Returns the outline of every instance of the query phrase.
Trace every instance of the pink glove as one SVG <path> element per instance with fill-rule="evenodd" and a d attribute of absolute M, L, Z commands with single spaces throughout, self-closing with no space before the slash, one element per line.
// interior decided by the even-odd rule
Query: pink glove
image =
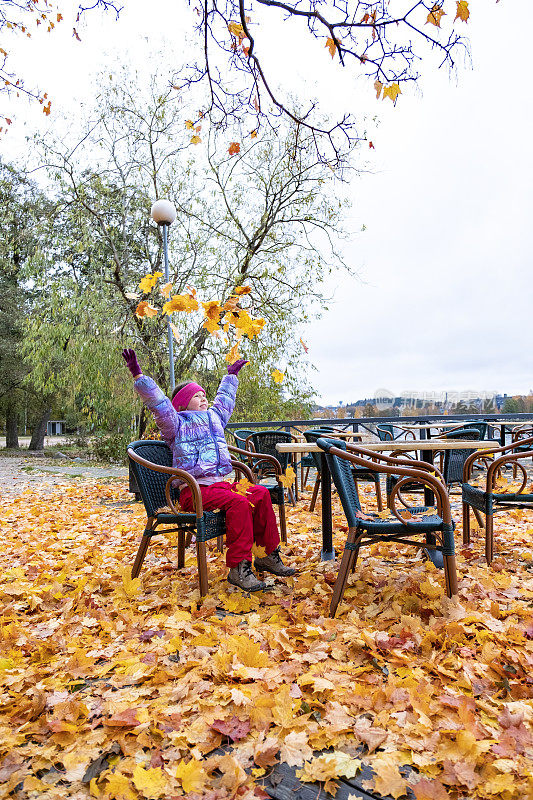
<path fill-rule="evenodd" d="M 227 373 L 233 375 L 237 375 L 241 368 L 249 362 L 245 359 L 240 359 L 235 362 L 227 367 Z"/>
<path fill-rule="evenodd" d="M 142 374 L 142 371 L 137 360 L 136 354 L 133 349 L 124 349 L 122 353 L 122 357 L 123 357 L 129 370 L 134 378 Z"/>

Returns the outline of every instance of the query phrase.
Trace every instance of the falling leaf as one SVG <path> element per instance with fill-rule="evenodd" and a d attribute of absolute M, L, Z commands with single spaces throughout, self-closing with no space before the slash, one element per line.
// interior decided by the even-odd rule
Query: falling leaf
<path fill-rule="evenodd" d="M 441 5 L 435 4 L 432 8 L 427 17 L 426 22 L 432 24 L 437 27 L 440 27 L 441 19 L 445 14 L 445 13 Z"/>
<path fill-rule="evenodd" d="M 279 369 L 275 369 L 272 373 L 272 377 L 277 384 L 281 384 L 283 381 L 285 376 L 283 372 L 282 373 Z"/>
<path fill-rule="evenodd" d="M 235 155 L 239 153 L 240 151 L 240 144 L 236 142 L 231 142 L 229 147 L 228 150 L 229 155 Z"/>
<path fill-rule="evenodd" d="M 383 99 L 388 96 L 395 104 L 399 94 L 401 94 L 401 90 L 398 83 L 395 82 L 388 86 L 383 89 Z"/>
<path fill-rule="evenodd" d="M 178 343 L 182 341 L 182 336 L 178 329 L 174 323 L 170 322 L 169 324 L 175 340 Z"/>
<path fill-rule="evenodd" d="M 173 283 L 169 282 L 160 287 L 160 292 L 163 297 L 169 298 L 171 290 L 172 290 L 172 284 Z"/>
<path fill-rule="evenodd" d="M 293 485 L 296 475 L 294 469 L 290 466 L 288 466 L 284 474 L 279 477 L 280 482 L 285 488 L 289 488 Z"/>
<path fill-rule="evenodd" d="M 194 145 L 201 143 L 201 137 L 197 135 L 195 135 L 191 137 L 190 143 Z"/>
<path fill-rule="evenodd" d="M 227 25 L 229 32 L 239 39 L 241 42 L 246 36 L 242 24 L 235 22 L 231 22 Z"/>
<path fill-rule="evenodd" d="M 174 295 L 168 302 L 163 305 L 162 314 L 170 314 L 176 312 L 181 312 L 190 313 L 199 309 L 199 304 L 195 297 L 191 294 L 187 294 L 183 295 Z"/>
<path fill-rule="evenodd" d="M 193 121 L 189 120 L 186 120 L 185 125 L 186 129 L 190 129 L 189 130 L 194 128 L 194 124 Z"/>
<path fill-rule="evenodd" d="M 242 285 L 241 286 L 237 286 L 234 290 L 234 294 L 238 296 L 249 294 L 251 291 L 251 286 Z"/>
<path fill-rule="evenodd" d="M 256 129 L 250 133 L 250 137 L 253 139 L 257 138 L 258 134 L 258 133 Z"/>
<path fill-rule="evenodd" d="M 302 338 L 299 339 L 299 340 L 306 354 L 309 352 L 309 348 L 308 347 L 304 342 Z"/>
<path fill-rule="evenodd" d="M 125 292 L 125 297 L 128 299 L 132 300 L 136 300 L 141 296 L 137 293 L 131 292 Z"/>
<path fill-rule="evenodd" d="M 457 0 L 456 4 L 457 8 L 455 20 L 459 19 L 465 22 L 469 20 L 470 13 L 467 0 Z"/>
<path fill-rule="evenodd" d="M 152 274 L 149 273 L 142 278 L 139 284 L 139 287 L 144 294 L 150 293 L 159 278 L 162 277 L 163 273 L 157 271 Z"/>
<path fill-rule="evenodd" d="M 335 56 L 335 51 L 336 53 L 337 46 L 333 38 L 328 37 L 326 43 L 326 47 L 329 51 L 332 58 Z"/>
<path fill-rule="evenodd" d="M 141 301 L 138 305 L 136 309 L 135 313 L 139 318 L 146 317 L 150 318 L 156 316 L 158 313 L 158 309 L 152 306 L 146 301 Z"/>

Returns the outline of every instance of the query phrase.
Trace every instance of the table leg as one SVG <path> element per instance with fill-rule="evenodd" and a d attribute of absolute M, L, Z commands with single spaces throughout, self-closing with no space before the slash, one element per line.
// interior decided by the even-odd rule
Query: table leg
<path fill-rule="evenodd" d="M 332 516 L 331 493 L 331 475 L 327 463 L 325 453 L 320 453 L 321 463 L 321 487 L 322 509 L 322 540 L 321 561 L 335 560 L 335 552 L 333 548 L 332 537 Z"/>
<path fill-rule="evenodd" d="M 440 548 L 436 550 L 432 547 L 425 550 L 427 556 L 437 568 L 443 569 L 444 563 L 442 552 Z M 435 497 L 433 492 L 429 488 L 425 487 L 424 492 L 424 504 L 427 506 L 431 506 L 435 505 Z M 423 460 L 431 464 L 433 463 L 433 450 L 421 450 L 422 461 Z M 435 546 L 437 542 L 436 536 L 431 533 L 426 533 L 426 542 L 428 545 Z"/>
<path fill-rule="evenodd" d="M 501 426 L 500 433 L 500 446 L 504 447 L 505 446 L 506 436 L 506 427 L 503 423 Z"/>

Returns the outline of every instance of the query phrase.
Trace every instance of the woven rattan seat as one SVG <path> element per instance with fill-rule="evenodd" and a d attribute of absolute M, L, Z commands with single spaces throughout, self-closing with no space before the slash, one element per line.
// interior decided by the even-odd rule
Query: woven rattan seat
<path fill-rule="evenodd" d="M 466 460 L 463 470 L 462 497 L 463 507 L 463 543 L 469 545 L 471 536 L 470 509 L 472 509 L 481 527 L 484 527 L 480 513 L 485 514 L 485 556 L 488 565 L 493 560 L 494 540 L 494 513 L 513 507 L 533 508 L 533 493 L 524 490 L 529 487 L 530 482 L 523 460 L 533 457 L 533 436 L 513 442 L 506 446 L 471 454 Z M 521 487 L 514 487 L 508 491 L 502 491 L 500 486 L 496 486 L 496 481 L 511 467 L 514 478 L 518 470 L 521 474 Z M 483 466 L 487 473 L 481 478 L 483 485 L 479 487 L 470 483 L 474 466 Z M 492 461 L 487 460 L 489 456 L 493 457 Z"/>
<path fill-rule="evenodd" d="M 457 581 L 453 532 L 454 528 L 447 491 L 442 481 L 426 472 L 406 466 L 397 459 L 374 460 L 375 453 L 351 444 L 347 453 L 345 443 L 329 439 L 319 438 L 316 443 L 326 454 L 326 460 L 349 526 L 344 550 L 330 605 L 330 616 L 335 616 L 338 605 L 343 596 L 349 573 L 355 568 L 360 547 L 379 541 L 395 542 L 412 545 L 423 548 L 434 547 L 429 541 L 428 534 L 440 536 L 445 575 L 446 591 L 449 597 L 457 592 Z M 400 477 L 394 493 L 390 499 L 393 516 L 382 520 L 377 515 L 368 520 L 363 514 L 356 485 L 352 475 L 352 465 L 364 467 L 374 472 L 388 474 L 396 473 Z M 437 508 L 427 508 L 423 506 L 408 507 L 409 516 L 402 517 L 394 502 L 403 482 L 414 480 L 428 486 L 437 496 Z M 418 536 L 424 537 L 425 541 L 410 541 Z M 385 461 L 397 461 L 390 465 Z M 416 519 L 417 514 L 423 516 Z"/>
<path fill-rule="evenodd" d="M 208 590 L 208 576 L 206 554 L 206 542 L 216 538 L 221 550 L 225 528 L 225 512 L 203 511 L 200 488 L 194 477 L 182 470 L 173 468 L 172 451 L 165 442 L 154 440 L 140 440 L 129 444 L 127 451 L 130 462 L 147 515 L 147 521 L 132 570 L 132 579 L 138 576 L 152 537 L 160 533 L 178 532 L 178 553 L 177 568 L 183 568 L 185 561 L 185 544 L 187 535 L 196 537 L 196 547 L 200 594 L 205 595 Z M 182 512 L 177 506 L 179 499 L 179 490 L 173 487 L 176 479 L 188 485 L 192 493 L 195 513 Z M 246 465 L 232 460 L 233 468 L 254 483 L 254 476 Z M 163 525 L 172 527 L 159 528 Z"/>

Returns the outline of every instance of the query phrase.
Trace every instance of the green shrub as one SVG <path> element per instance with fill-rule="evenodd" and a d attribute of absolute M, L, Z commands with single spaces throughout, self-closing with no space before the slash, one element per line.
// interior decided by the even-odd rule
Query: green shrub
<path fill-rule="evenodd" d="M 126 450 L 128 445 L 132 440 L 131 432 L 123 433 L 118 433 L 102 434 L 96 435 L 93 439 L 91 445 L 91 451 L 96 460 L 109 463 L 126 464 L 127 460 Z"/>

